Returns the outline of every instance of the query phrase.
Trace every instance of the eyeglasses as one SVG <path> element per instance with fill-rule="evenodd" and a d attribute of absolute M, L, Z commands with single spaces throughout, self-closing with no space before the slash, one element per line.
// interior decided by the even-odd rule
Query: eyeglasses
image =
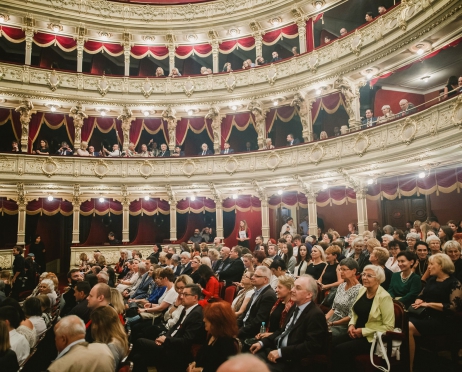
<path fill-rule="evenodd" d="M 377 277 L 375 276 L 370 274 L 364 273 L 363 273 L 360 275 L 364 278 L 368 278 L 369 279 Z"/>
<path fill-rule="evenodd" d="M 184 293 L 183 291 L 182 295 L 185 297 L 190 296 L 196 296 L 190 293 Z"/>
<path fill-rule="evenodd" d="M 264 278 L 267 276 L 263 276 L 254 274 L 253 277 L 256 278 Z"/>
<path fill-rule="evenodd" d="M 348 271 L 352 270 L 353 269 L 345 268 L 340 268 L 340 271 L 345 271 L 343 272 Z"/>

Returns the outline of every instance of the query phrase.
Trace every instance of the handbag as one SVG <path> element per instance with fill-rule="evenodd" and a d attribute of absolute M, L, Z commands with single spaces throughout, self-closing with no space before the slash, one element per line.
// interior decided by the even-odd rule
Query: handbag
<path fill-rule="evenodd" d="M 390 372 L 390 363 L 387 354 L 387 346 L 383 342 L 382 338 L 383 332 L 375 332 L 370 351 L 370 356 L 371 364 L 376 368 L 383 372 Z M 392 349 L 391 356 L 397 358 L 395 359 L 400 360 L 400 348 L 402 341 L 400 340 L 392 340 Z M 385 360 L 387 367 L 379 366 L 374 363 L 374 354 L 380 357 Z M 402 330 L 396 327 L 393 332 L 398 333 L 402 333 Z"/>
<path fill-rule="evenodd" d="M 336 295 L 337 289 L 339 287 L 333 287 L 329 289 L 329 293 L 328 294 L 323 300 L 321 303 L 321 305 L 328 307 L 330 309 L 331 309 Z"/>
<path fill-rule="evenodd" d="M 423 318 L 425 317 L 427 313 L 426 310 L 428 308 L 422 307 L 420 307 L 416 309 L 411 306 L 413 305 L 410 305 L 408 309 L 407 308 L 408 313 L 413 315 L 414 317 L 419 318 Z"/>

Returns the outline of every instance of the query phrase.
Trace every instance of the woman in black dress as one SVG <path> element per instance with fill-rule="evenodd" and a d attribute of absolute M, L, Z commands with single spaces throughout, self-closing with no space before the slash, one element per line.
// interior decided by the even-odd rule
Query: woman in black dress
<path fill-rule="evenodd" d="M 0 320 L 0 363 L 2 372 L 18 372 L 19 366 L 16 354 L 12 349 L 11 351 L 11 346 L 9 336 L 9 332 L 5 321 Z"/>
<path fill-rule="evenodd" d="M 46 140 L 42 140 L 41 139 L 40 144 L 37 149 L 32 151 L 32 154 L 49 155 L 49 148 L 48 143 Z"/>
<path fill-rule="evenodd" d="M 35 237 L 35 241 L 34 242 L 30 244 L 29 253 L 33 253 L 35 257 L 35 262 L 37 263 L 38 267 L 38 271 L 40 274 L 45 271 L 46 271 L 46 266 L 45 253 L 46 251 L 40 235 L 36 235 Z"/>
<path fill-rule="evenodd" d="M 444 94 L 443 98 L 451 98 L 457 95 L 458 81 L 458 77 L 456 76 L 450 76 L 445 87 L 444 88 Z"/>
<path fill-rule="evenodd" d="M 413 367 L 415 352 L 415 337 L 431 335 L 447 335 L 454 331 L 454 322 L 452 317 L 455 312 L 462 311 L 462 284 L 453 276 L 454 270 L 454 265 L 450 258 L 445 254 L 436 254 L 429 257 L 429 264 L 430 277 L 421 293 L 412 306 L 414 309 L 425 308 L 423 316 L 418 317 L 412 313 L 409 313 L 409 347 L 411 372 Z"/>
<path fill-rule="evenodd" d="M 205 329 L 208 333 L 207 342 L 199 351 L 194 362 L 189 365 L 187 372 L 215 372 L 219 367 L 223 363 L 230 357 L 239 353 L 239 343 L 235 338 L 238 332 L 237 321 L 236 316 L 229 303 L 222 301 L 208 304 L 203 310 L 204 316 Z"/>
<path fill-rule="evenodd" d="M 311 275 L 316 281 L 320 278 L 324 270 L 327 265 L 325 261 L 325 255 L 324 251 L 322 247 L 318 245 L 314 245 L 311 252 L 311 257 L 312 261 L 307 267 L 305 274 Z"/>
<path fill-rule="evenodd" d="M 332 245 L 326 249 L 326 260 L 327 264 L 322 275 L 318 280 L 322 285 L 322 290 L 325 290 L 338 287 L 343 281 L 338 265 L 338 258 L 341 253 L 341 248 L 335 245 Z"/>

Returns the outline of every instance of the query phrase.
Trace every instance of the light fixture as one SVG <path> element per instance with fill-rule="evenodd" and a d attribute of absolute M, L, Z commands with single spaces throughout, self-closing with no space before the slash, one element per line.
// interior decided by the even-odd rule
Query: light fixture
<path fill-rule="evenodd" d="M 102 117 L 106 116 L 106 111 L 105 110 L 101 110 L 100 112 L 101 116 L 104 116 Z"/>
<path fill-rule="evenodd" d="M 237 194 L 233 194 L 232 197 L 232 199 L 237 199 L 238 197 L 238 195 Z"/>
<path fill-rule="evenodd" d="M 103 117 L 107 115 L 107 113 L 111 110 L 104 108 L 97 108 L 99 109 L 95 110 L 99 112 L 102 117 L 103 115 Z"/>
<path fill-rule="evenodd" d="M 368 185 L 372 185 L 373 183 L 373 179 L 368 179 L 367 182 Z"/>
<path fill-rule="evenodd" d="M 419 48 L 417 51 L 418 56 L 419 55 L 423 55 L 424 53 L 424 49 L 423 48 Z"/>
<path fill-rule="evenodd" d="M 238 106 L 235 105 L 231 106 L 231 109 L 234 111 L 238 110 L 237 109 L 237 107 Z"/>
<path fill-rule="evenodd" d="M 104 31 L 101 31 L 99 34 L 101 38 L 101 39 L 106 40 L 112 37 L 112 34 L 108 32 Z"/>
<path fill-rule="evenodd" d="M 61 105 L 53 103 L 49 103 L 45 104 L 46 107 L 50 109 L 51 112 L 56 112 L 58 108 L 61 108 Z"/>
<path fill-rule="evenodd" d="M 273 102 L 273 106 L 278 106 L 279 102 L 278 100 L 274 100 Z"/>
<path fill-rule="evenodd" d="M 187 114 L 188 112 L 188 116 L 192 116 L 193 114 L 193 110 L 189 109 L 191 110 L 188 110 Z"/>
<path fill-rule="evenodd" d="M 102 203 L 106 200 L 102 197 L 100 197 L 99 200 L 100 203 Z"/>
<path fill-rule="evenodd" d="M 54 112 L 56 111 L 56 107 L 55 106 L 51 106 L 50 109 L 53 113 Z"/>
<path fill-rule="evenodd" d="M 145 196 L 144 199 L 145 200 L 147 201 L 151 198 L 149 196 Z"/>
<path fill-rule="evenodd" d="M 321 95 L 322 91 L 321 89 L 317 89 L 315 92 L 316 95 Z"/>
<path fill-rule="evenodd" d="M 328 186 L 325 182 L 322 186 L 322 189 L 325 190 L 329 187 Z"/>
<path fill-rule="evenodd" d="M 53 199 L 54 199 L 52 195 L 49 195 L 47 198 L 48 201 L 53 201 Z"/>
<path fill-rule="evenodd" d="M 323 5 L 323 2 L 321 1 L 315 1 L 314 5 L 317 10 L 321 9 Z"/>
<path fill-rule="evenodd" d="M 143 36 L 142 40 L 143 39 L 147 44 L 153 44 L 154 40 L 155 40 L 155 36 L 147 35 L 148 36 Z"/>
<path fill-rule="evenodd" d="M 7 14 L 1 13 L 0 14 L 0 23 L 3 23 L 8 21 L 9 20 L 9 16 Z"/>
<path fill-rule="evenodd" d="M 148 112 L 150 111 L 147 110 L 143 111 L 144 116 L 147 117 L 148 117 L 150 113 Z"/>
<path fill-rule="evenodd" d="M 195 201 L 196 199 L 196 198 L 193 194 L 190 198 L 191 201 Z"/>
<path fill-rule="evenodd" d="M 420 79 L 424 82 L 427 82 L 430 78 L 431 76 L 428 75 L 423 77 Z"/>
<path fill-rule="evenodd" d="M 277 191 L 278 195 L 282 195 L 283 194 L 283 190 L 281 189 Z"/>
<path fill-rule="evenodd" d="M 425 178 L 425 172 L 420 172 L 418 175 L 418 177 L 422 179 Z"/>

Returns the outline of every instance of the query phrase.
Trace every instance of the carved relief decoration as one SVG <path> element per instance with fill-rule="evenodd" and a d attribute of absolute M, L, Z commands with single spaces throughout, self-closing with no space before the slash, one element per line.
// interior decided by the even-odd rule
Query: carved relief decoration
<path fill-rule="evenodd" d="M 103 178 L 109 171 L 109 167 L 107 163 L 107 162 L 102 159 L 99 159 L 95 162 L 93 162 L 94 166 L 93 170 L 96 175 L 100 178 Z"/>
<path fill-rule="evenodd" d="M 154 88 L 148 77 L 147 76 L 145 80 L 141 85 L 141 90 L 145 98 L 149 98 L 152 93 L 154 89 Z"/>
<path fill-rule="evenodd" d="M 451 119 L 454 125 L 459 127 L 460 130 L 462 127 L 462 95 L 459 95 L 456 101 L 452 112 Z"/>
<path fill-rule="evenodd" d="M 104 73 L 103 72 L 103 76 L 97 80 L 97 88 L 100 94 L 104 97 L 108 92 L 111 86 L 110 82 L 109 81 L 106 77 Z"/>
<path fill-rule="evenodd" d="M 316 145 L 312 147 L 309 158 L 311 162 L 312 162 L 316 165 L 318 165 L 320 161 L 321 161 L 325 154 L 325 150 L 323 146 L 319 144 L 316 144 Z"/>
<path fill-rule="evenodd" d="M 225 79 L 225 83 L 228 93 L 232 93 L 234 90 L 236 86 L 237 81 L 235 75 L 231 71 Z"/>
<path fill-rule="evenodd" d="M 405 119 L 404 123 L 401 124 L 401 129 L 400 127 L 399 135 L 403 143 L 405 143 L 408 145 L 413 141 L 417 132 L 417 122 L 413 119 L 409 117 Z"/>
<path fill-rule="evenodd" d="M 192 176 L 195 172 L 197 168 L 196 164 L 193 160 L 189 159 L 183 163 L 182 171 L 188 178 Z"/>
<path fill-rule="evenodd" d="M 273 171 L 278 168 L 278 167 L 282 160 L 279 154 L 273 151 L 267 156 L 266 163 L 267 167 Z"/>
<path fill-rule="evenodd" d="M 224 166 L 224 170 L 230 175 L 232 175 L 238 170 L 239 166 L 239 162 L 234 156 L 230 155 L 226 160 Z"/>
<path fill-rule="evenodd" d="M 142 161 L 144 162 L 139 163 L 139 173 L 146 179 L 150 176 L 151 176 L 154 171 L 154 166 L 147 160 Z"/>
<path fill-rule="evenodd" d="M 56 72 L 56 70 L 51 71 L 53 72 L 47 74 L 47 83 L 50 88 L 53 92 L 60 86 L 62 82 L 60 77 Z"/>
<path fill-rule="evenodd" d="M 356 137 L 353 148 L 356 153 L 361 157 L 362 157 L 367 150 L 371 143 L 368 135 L 364 133 L 361 133 Z"/>
<path fill-rule="evenodd" d="M 357 56 L 359 56 L 361 50 L 362 42 L 362 34 L 360 30 L 358 29 L 356 29 L 356 30 L 353 35 L 353 36 L 350 41 L 350 48 L 353 53 Z"/>
<path fill-rule="evenodd" d="M 270 85 L 273 86 L 276 80 L 277 76 L 277 66 L 273 64 L 271 64 L 267 72 L 267 79 Z"/>
<path fill-rule="evenodd" d="M 57 172 L 59 168 L 59 164 L 58 163 L 55 159 L 51 157 L 47 157 L 42 163 L 41 168 L 43 173 L 48 177 L 50 177 Z"/>
<path fill-rule="evenodd" d="M 195 87 L 194 81 L 190 78 L 192 77 L 188 77 L 188 79 L 184 82 L 183 87 L 183 89 L 187 97 L 189 97 L 193 94 Z"/>

